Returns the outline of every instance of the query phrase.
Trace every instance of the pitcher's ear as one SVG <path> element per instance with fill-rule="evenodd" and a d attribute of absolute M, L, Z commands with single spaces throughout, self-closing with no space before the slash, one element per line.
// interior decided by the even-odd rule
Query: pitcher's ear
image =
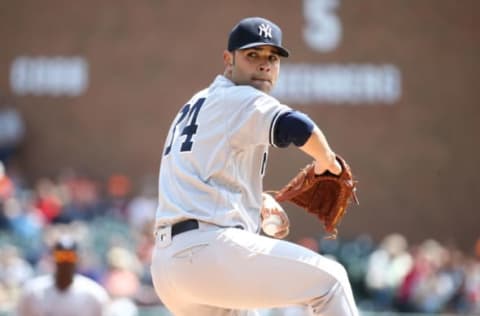
<path fill-rule="evenodd" d="M 227 50 L 224 50 L 223 56 L 224 62 L 225 67 L 234 65 L 233 64 L 233 53 Z"/>

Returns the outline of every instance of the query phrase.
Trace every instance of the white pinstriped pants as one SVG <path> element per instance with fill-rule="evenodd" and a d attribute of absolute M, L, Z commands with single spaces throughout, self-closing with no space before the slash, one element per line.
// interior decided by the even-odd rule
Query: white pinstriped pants
<path fill-rule="evenodd" d="M 156 246 L 153 253 L 151 272 L 157 294 L 169 310 L 176 316 L 212 316 L 255 315 L 254 309 L 267 308 L 295 305 L 308 305 L 311 315 L 334 316 L 359 316 L 345 269 L 338 263 L 296 244 L 266 237 L 235 228 L 221 228 L 211 225 L 200 225 L 199 229 L 188 231 L 174 236 L 171 244 L 163 248 Z"/>

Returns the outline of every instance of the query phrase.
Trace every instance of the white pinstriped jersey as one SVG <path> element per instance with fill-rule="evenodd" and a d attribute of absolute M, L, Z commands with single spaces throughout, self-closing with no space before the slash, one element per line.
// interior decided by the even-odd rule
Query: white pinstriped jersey
<path fill-rule="evenodd" d="M 236 84 L 220 74 L 209 87 L 195 94 L 176 116 L 168 133 L 160 167 L 159 186 L 159 203 L 156 215 L 157 225 L 168 225 L 184 219 L 192 218 L 222 226 L 242 225 L 247 231 L 257 232 L 260 220 L 259 213 L 262 201 L 261 195 L 263 188 L 262 184 L 268 152 L 269 145 L 273 143 L 272 137 L 276 119 L 280 114 L 290 110 L 288 106 L 281 104 L 274 98 L 250 86 Z"/>

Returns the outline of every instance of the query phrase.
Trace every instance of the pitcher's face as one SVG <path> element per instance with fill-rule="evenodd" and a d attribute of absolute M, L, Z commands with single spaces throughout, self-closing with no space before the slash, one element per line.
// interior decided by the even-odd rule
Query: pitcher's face
<path fill-rule="evenodd" d="M 268 45 L 262 45 L 264 46 L 259 46 L 231 52 L 226 51 L 224 57 L 226 68 L 226 74 L 236 85 L 249 85 L 262 91 L 268 93 L 272 90 L 275 85 L 278 78 L 280 67 L 280 56 L 276 48 Z"/>

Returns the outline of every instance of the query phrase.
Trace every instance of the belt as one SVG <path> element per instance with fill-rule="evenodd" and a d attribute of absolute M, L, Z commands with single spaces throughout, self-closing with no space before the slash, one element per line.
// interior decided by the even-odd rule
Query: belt
<path fill-rule="evenodd" d="M 172 237 L 181 233 L 182 233 L 199 228 L 199 224 L 198 220 L 193 219 L 189 219 L 173 224 L 172 226 L 171 235 Z M 237 225 L 233 227 L 239 229 L 244 229 L 242 225 Z"/>
<path fill-rule="evenodd" d="M 199 228 L 199 223 L 198 221 L 193 219 L 189 219 L 189 220 L 182 221 L 172 225 L 171 235 L 172 237 L 176 235 L 181 233 Z"/>

